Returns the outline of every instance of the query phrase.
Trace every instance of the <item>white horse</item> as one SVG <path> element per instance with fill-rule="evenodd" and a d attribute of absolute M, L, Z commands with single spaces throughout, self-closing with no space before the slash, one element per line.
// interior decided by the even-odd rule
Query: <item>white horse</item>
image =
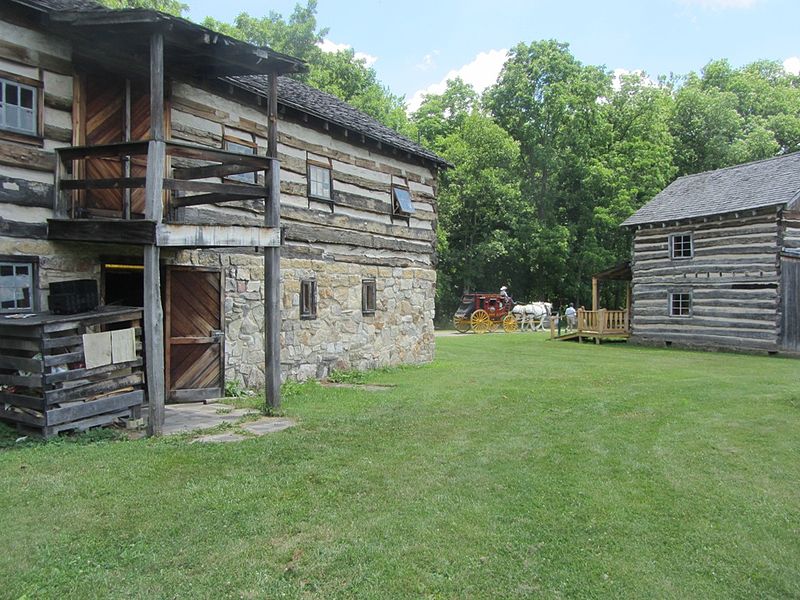
<path fill-rule="evenodd" d="M 544 330 L 545 318 L 551 316 L 552 304 L 548 302 L 534 302 L 527 304 L 518 304 L 513 307 L 512 312 L 520 323 L 521 330 L 524 330 L 526 323 L 531 331 Z"/>

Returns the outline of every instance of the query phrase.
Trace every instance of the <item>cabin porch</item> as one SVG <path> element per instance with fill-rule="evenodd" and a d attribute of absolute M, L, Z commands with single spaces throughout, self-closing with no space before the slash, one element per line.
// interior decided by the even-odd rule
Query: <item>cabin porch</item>
<path fill-rule="evenodd" d="M 592 310 L 588 311 L 581 307 L 577 310 L 576 320 L 574 326 L 564 326 L 566 320 L 562 315 L 560 328 L 558 318 L 550 320 L 550 339 L 569 340 L 577 339 L 580 343 L 585 338 L 591 338 L 598 344 L 605 339 L 628 339 L 631 333 L 630 320 L 632 307 L 631 270 L 630 262 L 626 261 L 603 271 L 596 273 L 592 276 Z M 625 308 L 612 310 L 600 307 L 601 289 L 602 282 L 625 282 Z"/>

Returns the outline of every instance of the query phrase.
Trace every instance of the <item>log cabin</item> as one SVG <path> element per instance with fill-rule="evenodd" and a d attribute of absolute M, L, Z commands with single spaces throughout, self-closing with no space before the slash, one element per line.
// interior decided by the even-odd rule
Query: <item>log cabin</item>
<path fill-rule="evenodd" d="M 110 10 L 90 0 L 14 0 L 0 5 L 0 326 L 0 338 L 13 336 L 10 317 L 47 314 L 51 283 L 91 279 L 98 285 L 100 307 L 141 307 L 141 381 L 149 409 L 149 433 L 159 434 L 165 402 L 196 401 L 222 395 L 226 380 L 265 389 L 269 406 L 279 406 L 281 380 L 325 377 L 333 369 L 362 369 L 430 361 L 434 351 L 433 323 L 435 283 L 436 180 L 446 161 L 336 98 L 288 77 L 305 69 L 303 62 L 266 48 L 241 42 L 177 17 L 142 9 Z M 10 402 L 2 380 L 18 377 L 15 368 L 32 356 L 0 359 L 0 394 Z M 46 380 L 53 374 L 46 355 L 41 372 Z M 23 342 L 4 343 L 17 352 Z M 45 319 L 41 326 L 48 330 L 57 327 Z"/>
<path fill-rule="evenodd" d="M 633 307 L 631 342 L 740 351 L 795 354 L 800 352 L 800 179 L 800 152 L 683 177 L 672 183 L 621 225 L 634 229 L 632 264 Z"/>

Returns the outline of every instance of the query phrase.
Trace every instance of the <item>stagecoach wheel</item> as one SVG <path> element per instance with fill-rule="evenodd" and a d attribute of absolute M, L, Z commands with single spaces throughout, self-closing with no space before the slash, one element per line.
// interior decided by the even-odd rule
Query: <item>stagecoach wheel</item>
<path fill-rule="evenodd" d="M 514 315 L 508 314 L 502 319 L 502 325 L 505 332 L 510 333 L 518 331 L 518 323 Z"/>
<path fill-rule="evenodd" d="M 472 313 L 470 319 L 471 329 L 476 333 L 487 333 L 492 327 L 492 322 L 487 312 L 481 308 Z"/>
<path fill-rule="evenodd" d="M 470 319 L 462 317 L 454 317 L 453 322 L 455 329 L 460 333 L 467 333 L 470 329 Z"/>

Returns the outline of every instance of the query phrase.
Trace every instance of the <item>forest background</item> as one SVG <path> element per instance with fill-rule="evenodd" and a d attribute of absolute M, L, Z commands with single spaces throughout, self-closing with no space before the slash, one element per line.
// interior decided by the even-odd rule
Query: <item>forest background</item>
<path fill-rule="evenodd" d="M 306 83 L 337 96 L 448 160 L 454 166 L 441 173 L 438 191 L 438 257 L 437 322 L 449 321 L 463 291 L 494 291 L 507 284 L 517 300 L 548 300 L 559 306 L 567 301 L 586 305 L 591 299 L 591 274 L 629 259 L 632 233 L 619 224 L 678 176 L 705 171 L 800 150 L 800 77 L 786 72 L 779 61 L 760 60 L 735 69 L 725 58 L 710 62 L 699 72 L 652 79 L 642 72 L 617 77 L 604 66 L 582 64 L 572 54 L 568 44 L 554 40 L 522 42 L 512 48 L 496 83 L 480 94 L 460 79 L 451 80 L 442 94 L 426 96 L 419 109 L 408 115 L 405 98 L 392 93 L 353 49 L 324 53 L 319 47 L 328 31 L 317 23 L 317 0 L 305 0 L 288 18 L 274 12 L 262 17 L 242 13 L 230 24 L 207 18 L 201 24 L 226 34 L 307 60 L 309 71 L 299 77 Z M 102 0 L 111 7 L 150 7 L 181 16 L 189 7 L 177 0 Z M 609 285 L 601 302 L 612 309 L 624 302 L 622 291 Z"/>

